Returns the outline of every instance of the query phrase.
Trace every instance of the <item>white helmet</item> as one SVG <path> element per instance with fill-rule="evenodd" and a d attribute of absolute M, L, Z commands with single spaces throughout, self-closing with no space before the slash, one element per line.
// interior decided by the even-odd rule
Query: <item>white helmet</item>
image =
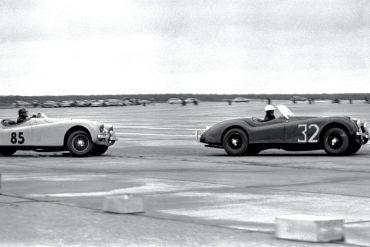
<path fill-rule="evenodd" d="M 265 111 L 274 111 L 275 109 L 276 108 L 272 105 L 266 105 L 265 107 Z"/>

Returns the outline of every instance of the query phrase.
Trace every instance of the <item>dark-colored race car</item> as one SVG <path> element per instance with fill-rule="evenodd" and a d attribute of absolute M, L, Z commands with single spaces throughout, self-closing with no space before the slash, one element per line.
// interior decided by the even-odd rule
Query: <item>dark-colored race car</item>
<path fill-rule="evenodd" d="M 369 136 L 369 132 L 365 123 L 346 116 L 314 117 L 304 116 L 296 116 L 285 105 L 278 105 L 277 107 L 282 116 L 268 122 L 264 122 L 256 118 L 243 118 L 224 121 L 216 124 L 204 130 L 199 130 L 196 132 L 197 140 L 209 147 L 213 147 L 224 148 L 227 153 L 234 156 L 243 155 L 254 155 L 263 150 L 274 148 L 290 151 L 304 151 L 324 149 L 328 155 L 351 155 L 356 153 L 363 145 L 367 143 Z"/>

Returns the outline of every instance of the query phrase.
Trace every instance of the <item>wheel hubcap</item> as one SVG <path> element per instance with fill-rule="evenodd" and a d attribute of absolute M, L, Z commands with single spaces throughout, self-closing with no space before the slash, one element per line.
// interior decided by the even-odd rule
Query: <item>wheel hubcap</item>
<path fill-rule="evenodd" d="M 335 144 L 339 142 L 338 138 L 333 138 L 331 142 L 331 145 L 334 146 L 335 146 Z"/>
<path fill-rule="evenodd" d="M 343 142 L 343 141 L 341 137 L 336 135 L 337 136 L 332 136 L 329 140 L 329 146 L 333 149 L 337 149 L 341 147 Z"/>
<path fill-rule="evenodd" d="M 242 142 L 243 142 L 241 138 L 238 134 L 234 134 L 230 136 L 229 141 L 229 146 L 234 149 L 238 149 L 242 146 Z"/>
<path fill-rule="evenodd" d="M 74 146 L 77 151 L 83 151 L 87 148 L 88 144 L 88 139 L 84 136 L 77 136 L 74 140 Z"/>

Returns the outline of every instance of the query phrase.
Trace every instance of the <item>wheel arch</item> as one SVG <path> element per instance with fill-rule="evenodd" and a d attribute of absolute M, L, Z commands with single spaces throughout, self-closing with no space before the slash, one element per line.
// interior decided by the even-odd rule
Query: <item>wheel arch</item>
<path fill-rule="evenodd" d="M 65 133 L 64 137 L 64 141 L 63 144 L 66 148 L 67 144 L 67 141 L 70 134 L 75 131 L 81 130 L 87 132 L 91 139 L 91 137 L 92 137 L 90 132 L 88 128 L 85 127 L 80 125 L 75 125 L 77 126 L 74 126 L 68 129 L 69 130 Z"/>
<path fill-rule="evenodd" d="M 222 143 L 222 142 L 226 133 L 230 130 L 233 129 L 239 129 L 244 132 L 247 136 L 248 140 L 250 139 L 248 131 L 243 127 L 240 125 L 231 125 L 224 129 L 223 133 L 222 131 L 221 140 L 221 145 Z"/>
<path fill-rule="evenodd" d="M 347 134 L 349 138 L 350 134 L 348 127 L 344 124 L 339 122 L 333 122 L 328 124 L 323 127 L 320 133 L 320 144 L 323 144 L 323 141 L 325 134 L 329 129 L 334 128 L 340 128 L 344 130 Z"/>

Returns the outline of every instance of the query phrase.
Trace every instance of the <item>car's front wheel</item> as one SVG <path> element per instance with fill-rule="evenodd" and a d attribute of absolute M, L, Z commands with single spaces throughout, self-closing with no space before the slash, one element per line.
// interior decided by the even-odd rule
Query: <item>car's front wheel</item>
<path fill-rule="evenodd" d="M 348 148 L 346 152 L 346 154 L 351 155 L 352 155 L 359 151 L 362 145 L 362 143 L 360 137 L 356 136 L 358 137 L 350 138 L 350 139 Z"/>
<path fill-rule="evenodd" d="M 0 150 L 0 154 L 3 156 L 11 156 L 18 150 L 14 148 L 3 148 L 1 149 Z"/>
<path fill-rule="evenodd" d="M 332 155 L 342 155 L 346 154 L 346 152 L 349 146 L 349 140 L 348 135 L 344 129 L 335 127 L 330 129 L 325 133 L 323 141 L 324 147 L 325 150 L 327 154 Z"/>
<path fill-rule="evenodd" d="M 89 155 L 92 151 L 94 147 L 94 144 L 92 143 L 90 135 L 85 131 L 81 130 L 77 130 L 77 131 L 72 132 L 69 136 L 67 140 L 67 147 L 70 152 L 73 156 L 81 157 Z"/>
<path fill-rule="evenodd" d="M 95 145 L 92 151 L 92 155 L 97 156 L 99 156 L 103 154 L 107 151 L 108 147 L 109 146 L 101 145 Z"/>
<path fill-rule="evenodd" d="M 225 150 L 229 155 L 236 156 L 244 155 L 246 152 L 248 148 L 248 138 L 246 134 L 243 130 L 235 128 L 231 129 L 226 132 L 223 138 L 223 146 Z"/>
<path fill-rule="evenodd" d="M 250 156 L 254 156 L 260 153 L 262 150 L 261 148 L 254 146 L 254 147 L 250 145 L 245 153 L 245 155 Z"/>

